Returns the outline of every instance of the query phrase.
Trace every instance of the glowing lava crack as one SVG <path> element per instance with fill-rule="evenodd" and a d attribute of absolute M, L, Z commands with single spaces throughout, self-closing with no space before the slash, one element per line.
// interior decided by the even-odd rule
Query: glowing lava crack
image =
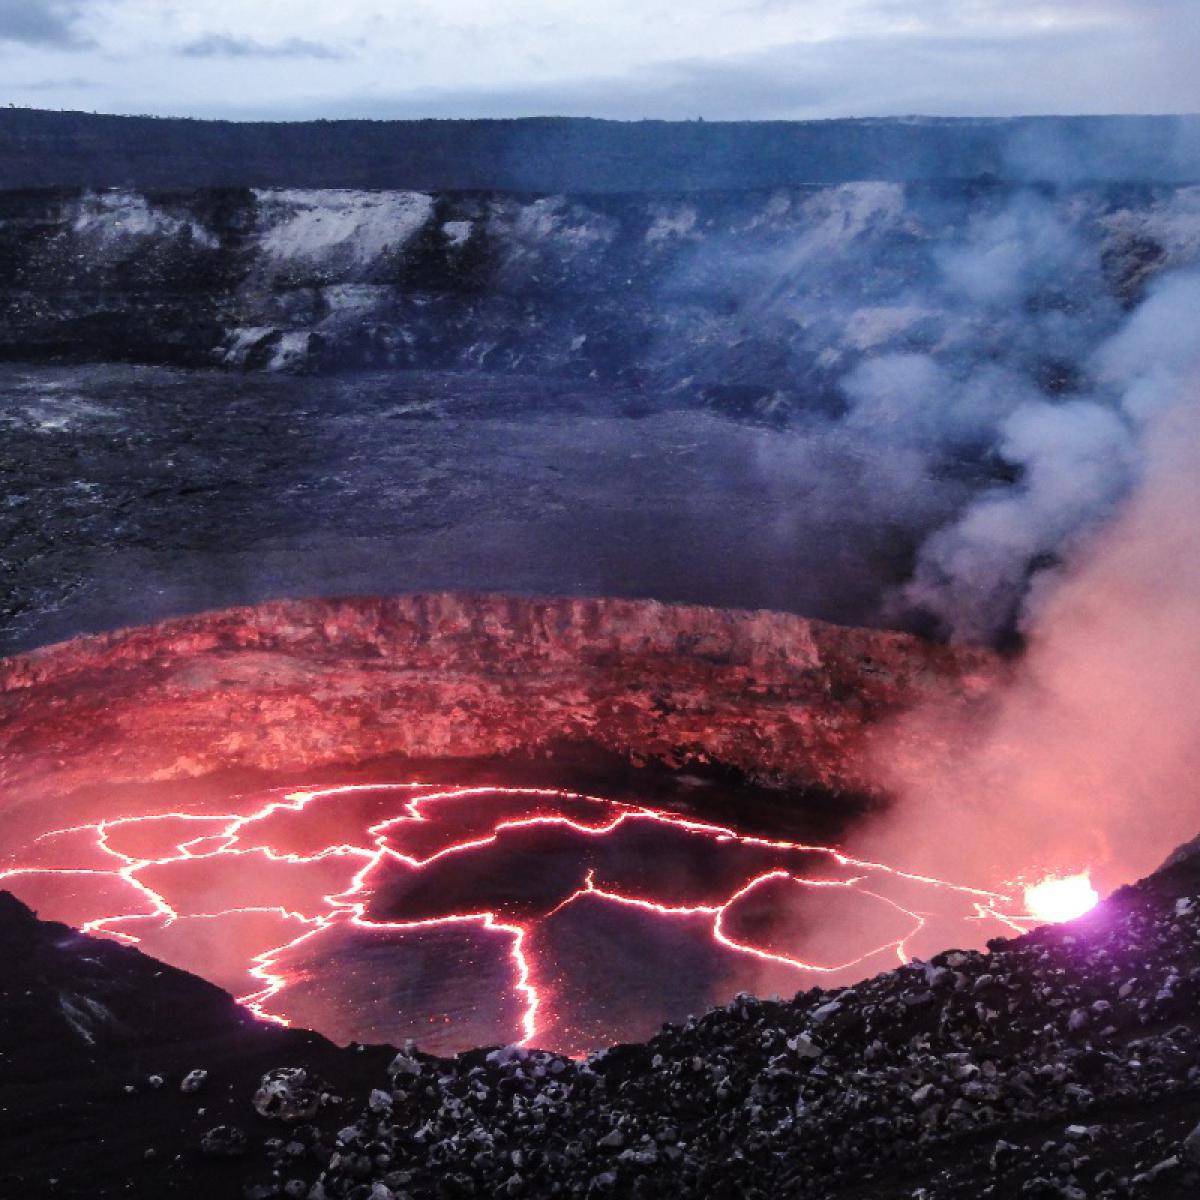
<path fill-rule="evenodd" d="M 227 813 L 149 812 L 41 833 L 0 876 L 0 884 L 47 916 L 129 943 L 228 987 L 261 1017 L 312 1026 L 339 1040 L 398 1041 L 409 1036 L 438 1052 L 516 1040 L 573 1053 L 648 1035 L 660 1025 L 744 990 L 788 994 L 808 985 L 851 982 L 900 961 L 1026 926 L 1033 919 L 1013 896 L 915 875 L 827 848 L 758 837 L 657 809 L 560 791 L 485 787 L 453 788 L 407 783 L 333 787 L 233 799 Z"/>

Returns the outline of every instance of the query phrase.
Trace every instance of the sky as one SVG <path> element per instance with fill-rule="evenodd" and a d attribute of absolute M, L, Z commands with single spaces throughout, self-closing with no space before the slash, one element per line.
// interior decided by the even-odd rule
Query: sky
<path fill-rule="evenodd" d="M 355 117 L 582 115 L 623 119 L 757 119 L 926 114 L 947 116 L 1200 111 L 1200 0 L 589 0 L 177 0 L 0 0 L 0 105 L 252 119 Z"/>

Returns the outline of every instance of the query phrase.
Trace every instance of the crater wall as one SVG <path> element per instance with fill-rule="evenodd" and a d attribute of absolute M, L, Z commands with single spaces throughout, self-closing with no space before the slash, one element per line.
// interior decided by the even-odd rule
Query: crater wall
<path fill-rule="evenodd" d="M 731 611 L 640 601 L 569 599 L 444 595 L 280 602 L 169 621 L 160 625 L 79 639 L 0 662 L 0 782 L 12 810 L 88 787 L 170 783 L 232 768 L 291 774 L 379 758 L 465 760 L 539 756 L 565 744 L 586 745 L 636 767 L 654 763 L 676 770 L 719 767 L 771 788 L 854 792 L 871 787 L 866 758 L 872 734 L 888 718 L 919 702 L 978 703 L 1004 674 L 999 661 L 985 651 L 931 645 L 902 634 L 844 628 L 780 613 Z"/>

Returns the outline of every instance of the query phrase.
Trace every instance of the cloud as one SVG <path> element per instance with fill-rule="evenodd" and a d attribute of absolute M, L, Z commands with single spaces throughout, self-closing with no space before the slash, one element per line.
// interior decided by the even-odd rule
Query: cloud
<path fill-rule="evenodd" d="M 0 0 L 0 42 L 14 42 L 26 45 L 76 50 L 88 48 L 92 43 L 78 33 L 77 24 L 86 0 Z"/>
<path fill-rule="evenodd" d="M 374 0 L 346 0 L 335 10 L 308 0 L 215 0 L 191 6 L 154 0 L 0 0 L 0 43 L 53 50 L 93 48 L 87 74 L 101 82 L 99 102 L 114 111 L 154 111 L 229 118 L 584 115 L 620 119 L 774 119 L 923 114 L 971 116 L 1058 112 L 1086 113 L 1195 111 L 1194 63 L 1200 52 L 1200 4 L 1189 0 L 878 0 L 696 0 L 688 18 L 665 0 L 613 0 L 566 22 L 554 0 L 515 0 L 499 8 L 479 0 L 446 0 L 389 11 Z M 236 61 L 269 63 L 269 79 L 253 71 L 231 79 L 226 67 Z M 140 63 L 135 77 L 123 66 L 131 55 Z M 43 79 L 56 72 L 28 67 Z M 314 78 L 313 62 L 328 64 Z"/>
<path fill-rule="evenodd" d="M 70 92 L 95 88 L 99 86 L 95 80 L 79 76 L 34 80 L 30 82 L 13 85 L 17 90 L 29 92 Z"/>
<path fill-rule="evenodd" d="M 383 81 L 357 82 L 353 93 L 312 99 L 294 94 L 275 103 L 238 99 L 237 108 L 245 113 L 339 117 L 448 117 L 591 116 L 631 120 L 644 118 L 754 120 L 897 115 L 996 116 L 1072 113 L 1085 114 L 1191 112 L 1198 108 L 1193 64 L 1200 51 L 1200 9 L 1177 25 L 1173 52 L 1167 53 L 1153 23 L 1081 22 L 960 32 L 917 30 L 832 37 L 821 41 L 798 41 L 719 56 L 707 53 L 630 65 L 624 72 L 588 74 L 584 68 L 571 77 L 474 85 L 460 81 L 452 68 L 442 74 L 449 84 L 394 92 Z"/>
<path fill-rule="evenodd" d="M 178 53 L 185 57 L 202 59 L 209 58 L 257 58 L 342 60 L 346 55 L 330 47 L 307 39 L 293 37 L 276 43 L 268 43 L 249 38 L 241 38 L 218 34 L 210 34 L 186 44 L 178 49 Z"/>

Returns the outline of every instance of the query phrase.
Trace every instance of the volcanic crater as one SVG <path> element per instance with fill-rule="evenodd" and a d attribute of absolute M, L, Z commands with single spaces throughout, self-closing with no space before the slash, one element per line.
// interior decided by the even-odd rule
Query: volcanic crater
<path fill-rule="evenodd" d="M 844 847 L 854 827 L 888 802 L 873 783 L 872 760 L 894 717 L 918 704 L 985 705 L 1006 671 L 987 651 L 935 646 L 902 634 L 843 628 L 784 614 L 670 606 L 654 602 L 443 595 L 275 602 L 79 639 L 0 662 L 0 884 L 49 918 L 129 943 L 224 986 L 262 1017 L 317 1029 L 343 1042 L 416 1040 L 435 1053 L 513 1041 L 577 1054 L 638 1037 L 742 991 L 788 994 L 810 986 L 851 982 L 951 944 L 972 945 L 1024 925 L 1019 902 L 974 880 L 936 880 L 856 857 Z"/>

